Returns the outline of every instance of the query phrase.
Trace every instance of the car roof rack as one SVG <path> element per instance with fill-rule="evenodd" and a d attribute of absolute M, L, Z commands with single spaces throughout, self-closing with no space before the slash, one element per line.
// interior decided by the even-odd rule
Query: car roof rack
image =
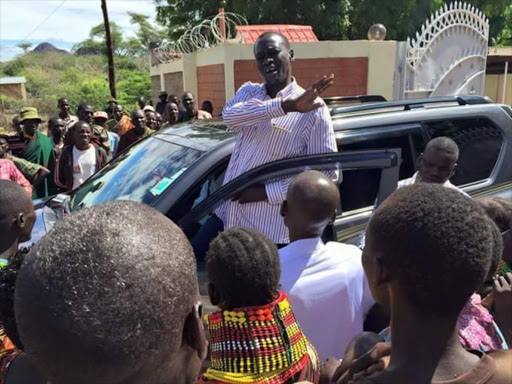
<path fill-rule="evenodd" d="M 330 105 L 338 103 L 357 101 L 361 103 L 376 102 L 386 102 L 387 100 L 386 98 L 380 95 L 359 95 L 355 96 L 348 96 L 330 97 L 326 97 L 322 100 L 327 104 L 325 105 Z"/>
<path fill-rule="evenodd" d="M 404 110 L 411 110 L 421 108 L 429 104 L 453 103 L 457 103 L 460 105 L 469 105 L 490 104 L 489 100 L 482 96 L 468 95 L 462 95 L 460 96 L 453 96 L 439 97 L 416 99 L 370 103 L 344 107 L 342 106 L 336 107 L 331 110 L 331 115 L 334 115 L 342 113 L 359 112 L 376 110 L 381 109 L 394 108 L 403 107 Z"/>

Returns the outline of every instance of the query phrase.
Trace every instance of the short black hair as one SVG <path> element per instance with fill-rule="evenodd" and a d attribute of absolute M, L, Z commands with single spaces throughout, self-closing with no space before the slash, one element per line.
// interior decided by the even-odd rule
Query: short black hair
<path fill-rule="evenodd" d="M 255 42 L 254 46 L 255 48 L 259 41 L 265 38 L 272 36 L 278 36 L 283 39 L 287 48 L 287 49 L 291 49 L 291 46 L 289 41 L 287 37 L 281 33 L 277 32 L 269 31 L 270 32 L 265 32 L 258 36 L 258 37 Z"/>
<path fill-rule="evenodd" d="M 94 109 L 92 105 L 89 103 L 80 103 L 77 108 L 77 115 L 81 110 L 91 107 L 89 108 Z"/>
<path fill-rule="evenodd" d="M 19 273 L 15 293 L 15 311 L 18 328 L 27 353 L 38 368 L 52 382 L 86 383 L 128 380 L 144 367 L 157 370 L 177 352 L 182 343 L 182 334 L 187 316 L 191 313 L 198 291 L 195 260 L 191 246 L 183 233 L 175 224 L 153 208 L 139 203 L 124 201 L 115 201 L 98 205 L 75 212 L 68 218 L 57 222 L 52 230 L 35 245 L 27 256 Z"/>
<path fill-rule="evenodd" d="M 368 244 L 374 250 L 378 250 L 384 264 L 403 289 L 403 294 L 419 312 L 437 315 L 450 315 L 459 313 L 469 298 L 482 283 L 488 272 L 490 266 L 494 243 L 492 231 L 483 211 L 478 204 L 458 191 L 435 184 L 422 183 L 402 188 L 396 191 L 376 210 L 368 226 Z"/>
<path fill-rule="evenodd" d="M 18 349 L 23 350 L 23 345 L 19 337 L 19 334 L 16 326 L 14 310 L 14 300 L 15 286 L 18 273 L 28 249 L 24 248 L 19 250 L 9 258 L 8 264 L 4 268 L 0 268 L 0 322 L 4 328 L 6 334 L 13 343 Z"/>
<path fill-rule="evenodd" d="M 433 139 L 428 142 L 425 151 L 429 149 L 435 149 L 446 153 L 455 156 L 457 160 L 459 156 L 459 148 L 455 141 L 448 137 L 441 136 Z"/>
<path fill-rule="evenodd" d="M 495 197 L 489 197 L 478 200 L 478 202 L 485 212 L 489 217 L 498 227 L 501 232 L 505 232 L 511 228 L 512 216 L 512 202 L 503 198 Z"/>
<path fill-rule="evenodd" d="M 21 186 L 9 180 L 0 180 L 0 223 L 9 216 L 13 217 L 21 212 L 25 212 L 27 207 L 29 207 L 33 204 L 31 198 Z"/>
<path fill-rule="evenodd" d="M 65 97 L 62 97 L 58 99 L 58 104 L 59 106 L 62 102 L 67 101 L 69 102 L 69 99 Z"/>
<path fill-rule="evenodd" d="M 232 307 L 223 309 L 229 309 L 250 306 L 265 305 L 276 299 L 279 289 L 279 283 L 281 272 L 279 256 L 276 245 L 268 238 L 254 230 L 242 228 L 231 228 L 217 236 L 212 242 L 206 256 L 206 268 L 209 281 L 219 290 L 224 302 Z"/>

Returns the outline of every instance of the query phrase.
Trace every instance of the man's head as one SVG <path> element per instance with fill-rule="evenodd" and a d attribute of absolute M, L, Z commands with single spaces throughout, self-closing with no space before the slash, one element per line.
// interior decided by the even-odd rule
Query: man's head
<path fill-rule="evenodd" d="M 87 123 L 92 126 L 93 122 L 94 109 L 91 104 L 83 103 L 78 106 L 77 113 L 78 119 Z"/>
<path fill-rule="evenodd" d="M 26 107 L 21 110 L 20 117 L 20 123 L 22 124 L 25 134 L 30 136 L 34 136 L 37 131 L 42 120 L 39 116 L 36 108 L 30 107 Z"/>
<path fill-rule="evenodd" d="M 146 101 L 144 97 L 142 96 L 137 99 L 137 103 L 140 109 L 143 109 L 146 105 Z"/>
<path fill-rule="evenodd" d="M 5 158 L 9 150 L 9 146 L 8 142 L 5 138 L 1 138 L 0 136 L 0 158 Z"/>
<path fill-rule="evenodd" d="M 139 109 L 137 109 L 132 111 L 131 115 L 131 119 L 132 123 L 136 129 L 139 133 L 144 132 L 146 125 L 146 119 L 144 111 Z"/>
<path fill-rule="evenodd" d="M 109 107 L 113 109 L 118 103 L 117 104 L 117 100 L 112 98 L 113 99 L 110 99 L 108 103 Z"/>
<path fill-rule="evenodd" d="M 207 100 L 204 100 L 202 104 L 201 109 L 209 113 L 213 116 L 213 105 L 211 101 Z"/>
<path fill-rule="evenodd" d="M 54 142 L 58 143 L 65 136 L 66 132 L 66 128 L 64 120 L 58 116 L 53 116 L 49 121 L 49 130 L 54 140 Z"/>
<path fill-rule="evenodd" d="M 503 198 L 495 197 L 491 197 L 477 200 L 488 216 L 497 226 L 502 237 L 503 243 L 502 259 L 512 264 L 512 202 Z"/>
<path fill-rule="evenodd" d="M 328 224 L 333 222 L 336 217 L 336 210 L 340 201 L 340 196 L 338 188 L 331 179 L 321 172 L 315 171 L 305 171 L 297 176 L 289 186 L 286 200 L 282 203 L 281 212 L 285 225 L 290 229 L 290 237 L 292 241 L 302 238 L 309 238 L 321 236 L 324 230 Z"/>
<path fill-rule="evenodd" d="M 438 137 L 431 140 L 427 145 L 424 152 L 419 160 L 418 168 L 420 177 L 422 181 L 427 183 L 444 184 L 455 172 L 459 155 L 459 150 L 457 144 L 451 139 L 447 137 Z"/>
<path fill-rule="evenodd" d="M 33 204 L 31 198 L 23 188 L 16 183 L 6 180 L 0 180 L 0 254 L 2 254 L 12 247 L 16 250 L 18 244 L 30 240 L 32 231 L 36 218 Z M 5 255 L 8 257 L 11 255 Z"/>
<path fill-rule="evenodd" d="M 151 129 L 154 130 L 156 129 L 156 115 L 154 111 L 148 110 L 145 112 L 146 122 L 146 126 Z"/>
<path fill-rule="evenodd" d="M 420 315 L 451 317 L 457 318 L 459 313 L 469 298 L 482 283 L 489 269 L 495 242 L 489 221 L 478 204 L 458 191 L 435 184 L 421 183 L 399 189 L 380 205 L 372 217 L 368 226 L 366 237 L 366 246 L 363 253 L 363 264 L 374 298 L 380 303 L 386 305 L 392 303 L 402 310 L 408 310 Z"/>
<path fill-rule="evenodd" d="M 178 121 L 179 113 L 179 108 L 177 104 L 173 102 L 169 102 L 166 107 L 166 114 L 168 117 L 168 121 L 171 125 L 172 124 Z"/>
<path fill-rule="evenodd" d="M 212 242 L 206 256 L 206 268 L 209 281 L 209 295 L 212 303 L 226 310 L 242 307 L 264 305 L 269 303 L 276 299 L 278 293 L 281 271 L 278 251 L 274 243 L 269 239 L 253 230 L 238 228 L 232 228 L 218 235 Z"/>
<path fill-rule="evenodd" d="M 180 104 L 180 100 L 178 96 L 179 95 L 174 94 L 171 94 L 170 96 L 169 94 L 168 101 L 174 103 L 178 106 L 178 109 Z"/>
<path fill-rule="evenodd" d="M 117 103 L 113 109 L 113 114 L 116 121 L 120 121 L 122 119 L 123 115 L 123 110 L 124 112 L 122 105 L 118 104 Z"/>
<path fill-rule="evenodd" d="M 83 121 L 78 121 L 74 126 L 72 130 L 74 133 L 74 146 L 80 150 L 84 150 L 88 149 L 91 143 L 92 130 L 91 126 L 87 123 Z"/>
<path fill-rule="evenodd" d="M 185 92 L 182 97 L 183 105 L 187 113 L 191 116 L 196 114 L 197 113 L 196 109 L 195 100 L 193 93 L 189 92 Z"/>
<path fill-rule="evenodd" d="M 102 111 L 96 111 L 93 116 L 93 120 L 94 124 L 98 125 L 102 127 L 105 127 L 105 125 L 108 119 L 108 115 L 106 112 Z"/>
<path fill-rule="evenodd" d="M 18 276 L 15 295 L 15 313 L 19 332 L 27 353 L 40 371 L 51 381 L 57 383 L 107 383 L 140 384 L 173 383 L 185 377 L 187 383 L 194 382 L 206 352 L 197 284 L 195 259 L 191 247 L 182 231 L 161 213 L 145 205 L 126 201 L 117 201 L 98 205 L 75 213 L 67 219 L 58 221 L 51 232 L 35 245 L 27 256 Z"/>
<path fill-rule="evenodd" d="M 58 107 L 61 115 L 65 116 L 69 115 L 70 111 L 70 103 L 68 99 L 66 98 L 60 98 L 58 101 Z"/>
<path fill-rule="evenodd" d="M 254 54 L 259 72 L 265 83 L 270 86 L 280 86 L 285 85 L 290 82 L 292 72 L 291 63 L 294 57 L 293 51 L 287 38 L 282 34 L 274 32 L 266 32 L 259 36 L 254 45 Z"/>
<path fill-rule="evenodd" d="M 159 100 L 160 98 L 161 102 L 166 102 L 168 98 L 168 95 L 166 91 L 161 91 L 159 95 Z"/>
<path fill-rule="evenodd" d="M 155 114 L 156 121 L 155 128 L 153 129 L 159 130 L 161 127 L 163 122 L 163 118 L 161 114 L 157 112 Z"/>

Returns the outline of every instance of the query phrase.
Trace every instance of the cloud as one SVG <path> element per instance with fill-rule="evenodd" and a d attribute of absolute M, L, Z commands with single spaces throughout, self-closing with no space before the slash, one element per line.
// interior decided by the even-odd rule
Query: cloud
<path fill-rule="evenodd" d="M 70 43 L 80 42 L 88 37 L 90 29 L 103 21 L 100 0 L 67 0 L 60 6 L 63 0 L 0 0 L 0 44 L 6 40 L 58 40 Z M 108 0 L 107 4 L 110 21 L 115 21 L 127 35 L 133 35 L 135 28 L 129 22 L 127 11 L 147 14 L 153 22 L 156 15 L 155 7 L 152 0 Z M 38 27 L 28 38 L 26 36 Z M 5 51 L 4 47 L 0 47 L 0 51 Z M 42 22 L 51 14 L 52 14 L 44 23 Z"/>

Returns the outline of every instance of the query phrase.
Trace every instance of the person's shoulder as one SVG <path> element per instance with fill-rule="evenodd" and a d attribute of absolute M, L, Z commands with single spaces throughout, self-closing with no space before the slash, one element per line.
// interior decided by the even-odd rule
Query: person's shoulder
<path fill-rule="evenodd" d="M 494 360 L 495 369 L 494 374 L 490 380 L 489 380 L 488 384 L 508 384 L 512 382 L 512 350 L 494 350 L 486 354 Z"/>
<path fill-rule="evenodd" d="M 360 259 L 362 252 L 357 246 L 334 241 L 326 243 L 326 248 L 328 252 L 334 254 L 347 257 L 356 257 Z"/>
<path fill-rule="evenodd" d="M 237 93 L 244 92 L 252 92 L 261 91 L 263 86 L 263 85 L 259 83 L 255 83 L 248 81 L 249 82 L 245 82 L 237 91 Z"/>

